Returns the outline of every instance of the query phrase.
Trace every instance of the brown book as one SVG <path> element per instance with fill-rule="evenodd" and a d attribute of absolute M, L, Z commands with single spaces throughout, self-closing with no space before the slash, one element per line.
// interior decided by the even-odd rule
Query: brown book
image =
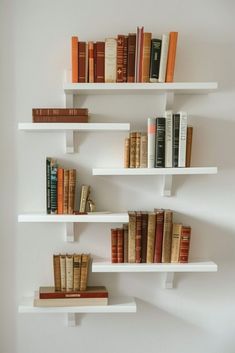
<path fill-rule="evenodd" d="M 60 266 L 61 282 L 61 290 L 64 291 L 66 290 L 66 259 L 65 261 L 66 257 L 65 255 L 60 255 Z"/>
<path fill-rule="evenodd" d="M 141 234 L 142 236 L 141 227 L 141 212 L 136 212 L 136 229 L 135 246 L 135 257 L 136 263 L 141 263 Z"/>
<path fill-rule="evenodd" d="M 88 123 L 88 116 L 66 116 L 68 115 L 62 116 L 46 116 L 48 115 L 42 116 L 34 116 L 33 119 L 33 123 Z"/>
<path fill-rule="evenodd" d="M 78 81 L 78 38 L 77 36 L 73 36 L 71 39 L 71 52 L 72 70 L 72 83 L 77 83 Z"/>
<path fill-rule="evenodd" d="M 67 117 L 77 116 L 75 117 L 82 116 L 80 117 L 88 116 L 88 109 L 86 108 L 33 108 L 32 111 L 32 115 L 33 117 L 40 116 L 50 116 L 48 117 L 55 116 L 57 117 L 62 116 L 69 116 Z"/>
<path fill-rule="evenodd" d="M 72 291 L 73 289 L 73 256 L 71 255 L 66 255 L 65 261 L 66 271 L 66 291 Z"/>
<path fill-rule="evenodd" d="M 164 220 L 164 210 L 161 209 L 157 210 L 153 210 L 156 212 L 156 223 L 155 242 L 154 259 L 154 263 L 161 263 L 162 253 L 163 232 Z"/>
<path fill-rule="evenodd" d="M 130 168 L 135 168 L 136 164 L 136 132 L 131 132 L 130 135 Z"/>
<path fill-rule="evenodd" d="M 78 45 L 78 68 L 79 66 L 78 75 L 78 82 L 81 83 L 85 83 L 86 81 L 86 42 L 79 42 Z"/>
<path fill-rule="evenodd" d="M 127 82 L 135 82 L 135 65 L 136 47 L 136 34 L 134 33 L 130 33 L 128 36 L 128 49 L 127 68 Z"/>
<path fill-rule="evenodd" d="M 64 169 L 59 167 L 57 170 L 57 208 L 58 214 L 63 214 L 63 196 L 64 178 Z"/>
<path fill-rule="evenodd" d="M 68 202 L 69 186 L 69 170 L 64 170 L 64 176 L 63 193 L 63 212 L 64 214 L 68 214 Z"/>
<path fill-rule="evenodd" d="M 123 60 L 123 82 L 127 82 L 127 72 L 128 66 L 127 68 L 128 60 L 128 36 L 124 36 L 124 43 Z"/>
<path fill-rule="evenodd" d="M 128 263 L 128 224 L 123 224 L 124 236 L 124 263 Z"/>
<path fill-rule="evenodd" d="M 151 45 L 152 33 L 145 32 L 143 35 L 143 46 L 142 63 L 142 67 L 140 81 L 143 82 L 149 82 L 150 76 L 150 61 Z"/>
<path fill-rule="evenodd" d="M 140 132 L 136 132 L 136 143 L 135 154 L 136 152 L 135 161 L 135 166 L 136 168 L 140 168 L 140 146 L 141 134 Z"/>
<path fill-rule="evenodd" d="M 147 247 L 147 243 L 148 225 L 148 212 L 141 212 L 141 261 L 142 263 L 146 263 Z"/>
<path fill-rule="evenodd" d="M 118 228 L 117 231 L 117 262 L 119 263 L 123 263 L 124 261 L 124 233 L 123 228 Z"/>
<path fill-rule="evenodd" d="M 171 262 L 173 263 L 177 263 L 179 262 L 179 258 L 180 242 L 182 228 L 182 224 L 173 224 L 172 231 L 172 238 L 171 255 Z"/>
<path fill-rule="evenodd" d="M 128 259 L 129 263 L 135 263 L 135 245 L 136 227 L 136 212 L 128 212 L 129 217 L 128 234 Z"/>
<path fill-rule="evenodd" d="M 136 46 L 136 57 L 135 61 L 136 65 L 136 69 L 135 82 L 141 82 L 142 72 L 143 53 L 143 47 L 144 31 L 144 27 L 137 27 Z"/>
<path fill-rule="evenodd" d="M 118 262 L 117 247 L 117 229 L 111 229 L 111 257 L 112 263 L 116 263 Z"/>
<path fill-rule="evenodd" d="M 69 169 L 69 179 L 68 196 L 68 214 L 72 214 L 74 213 L 75 199 L 75 195 L 76 177 L 76 171 L 75 169 L 71 169 L 70 171 Z"/>
<path fill-rule="evenodd" d="M 82 254 L 81 271 L 80 289 L 81 291 L 85 291 L 87 288 L 88 276 L 89 262 L 90 256 L 87 254 Z"/>
<path fill-rule="evenodd" d="M 80 202 L 79 212 L 84 213 L 86 210 L 87 199 L 88 199 L 90 191 L 90 186 L 88 185 L 82 185 L 81 189 L 81 193 Z"/>
<path fill-rule="evenodd" d="M 187 129 L 187 133 L 186 150 L 186 167 L 190 167 L 191 165 L 191 156 L 192 146 L 193 132 L 193 128 L 192 126 L 188 126 Z"/>
<path fill-rule="evenodd" d="M 189 226 L 182 226 L 181 231 L 180 243 L 179 256 L 179 262 L 182 263 L 188 263 L 189 253 L 190 246 L 191 232 L 191 227 Z"/>
<path fill-rule="evenodd" d="M 146 262 L 149 263 L 153 263 L 154 254 L 155 236 L 156 219 L 156 215 L 154 212 L 150 212 L 148 215 L 148 224 L 147 243 L 147 249 Z"/>
<path fill-rule="evenodd" d="M 173 82 L 175 65 L 176 55 L 177 42 L 178 36 L 178 32 L 170 32 L 169 37 L 169 45 L 167 62 L 166 75 L 166 82 Z"/>
<path fill-rule="evenodd" d="M 117 40 L 117 63 L 116 67 L 117 75 L 117 83 L 124 82 L 123 78 L 124 60 L 124 40 L 125 36 L 123 35 L 118 35 Z"/>
<path fill-rule="evenodd" d="M 171 252 L 172 232 L 172 224 L 173 212 L 170 210 L 165 210 L 164 213 L 164 221 L 163 234 L 162 253 L 162 263 L 170 263 L 171 259 Z"/>
<path fill-rule="evenodd" d="M 81 267 L 81 255 L 79 254 L 74 254 L 73 259 L 73 290 L 75 291 L 79 291 L 80 289 L 80 285 Z"/>
<path fill-rule="evenodd" d="M 61 291 L 61 282 L 60 265 L 60 255 L 53 255 L 53 260 L 54 276 L 54 285 L 55 291 Z"/>
<path fill-rule="evenodd" d="M 105 76 L 104 78 L 105 72 L 105 68 L 104 63 L 105 57 L 104 59 L 105 51 L 105 42 L 97 42 L 95 48 L 95 66 L 96 64 L 95 71 L 95 82 L 100 83 L 106 82 L 105 81 Z"/>
<path fill-rule="evenodd" d="M 88 81 L 89 83 L 93 83 L 94 81 L 94 43 L 92 42 L 88 42 Z"/>
<path fill-rule="evenodd" d="M 36 296 L 34 299 L 33 305 L 36 307 L 49 307 L 47 308 L 54 307 L 67 307 L 86 306 L 101 306 L 108 305 L 108 298 L 66 298 L 46 299 L 40 299 Z"/>
<path fill-rule="evenodd" d="M 130 164 L 130 138 L 125 138 L 124 153 L 124 168 L 129 168 Z"/>
<path fill-rule="evenodd" d="M 140 168 L 146 168 L 148 167 L 147 162 L 148 157 L 147 146 L 148 143 L 147 138 L 147 134 L 145 133 L 141 133 L 140 142 Z"/>
<path fill-rule="evenodd" d="M 52 299 L 73 298 L 108 298 L 108 292 L 105 286 L 88 286 L 86 291 L 75 290 L 73 291 L 57 291 L 56 292 L 55 287 L 40 287 L 39 290 L 39 299 Z"/>

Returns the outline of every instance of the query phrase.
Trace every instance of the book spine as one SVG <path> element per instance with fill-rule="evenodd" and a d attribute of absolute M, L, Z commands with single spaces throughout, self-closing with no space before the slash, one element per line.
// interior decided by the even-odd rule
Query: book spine
<path fill-rule="evenodd" d="M 55 117 L 62 116 L 66 116 L 70 117 L 73 116 L 77 116 L 75 117 L 81 116 L 83 117 L 88 115 L 88 109 L 86 108 L 33 108 L 32 111 L 32 116 L 34 117 L 38 117 L 42 116 L 46 117 L 46 116 L 50 117 L 57 116 Z"/>
<path fill-rule="evenodd" d="M 88 277 L 89 261 L 89 255 L 87 254 L 82 254 L 81 270 L 81 274 L 80 289 L 81 291 L 85 291 L 87 288 Z"/>
<path fill-rule="evenodd" d="M 141 215 L 141 261 L 142 263 L 146 263 L 147 247 L 147 243 L 148 225 L 148 213 L 146 212 L 142 212 Z"/>
<path fill-rule="evenodd" d="M 60 265 L 60 255 L 53 255 L 53 260 L 54 276 L 54 281 L 55 291 L 60 291 L 61 289 L 61 282 Z"/>
<path fill-rule="evenodd" d="M 187 135 L 186 152 L 186 167 L 190 167 L 191 165 L 191 156 L 192 148 L 193 132 L 193 128 L 192 126 L 188 126 L 187 129 Z"/>
<path fill-rule="evenodd" d="M 117 56 L 117 42 L 115 38 L 109 38 L 105 40 L 105 82 L 108 83 L 112 83 L 116 82 L 116 78 L 117 70 L 116 72 Z"/>
<path fill-rule="evenodd" d="M 141 234 L 142 236 L 141 227 L 141 212 L 137 212 L 136 215 L 136 228 L 135 245 L 135 257 L 136 263 L 141 263 Z"/>
<path fill-rule="evenodd" d="M 62 116 L 62 115 L 57 116 L 39 115 L 41 116 L 37 116 L 33 117 L 33 122 L 36 123 L 88 123 L 88 117 L 87 115 L 81 116 L 72 116 L 66 115 Z"/>
<path fill-rule="evenodd" d="M 39 299 L 61 299 L 66 298 L 64 299 L 87 298 L 108 298 L 108 292 L 104 290 L 104 291 L 91 292 L 85 291 L 81 291 L 77 290 L 79 291 L 75 291 L 69 292 L 65 291 L 61 292 L 62 291 L 54 292 L 49 292 L 43 293 L 45 292 L 39 292 Z"/>
<path fill-rule="evenodd" d="M 173 153 L 172 151 L 173 157 L 172 155 L 173 163 L 173 167 L 178 167 L 178 162 L 179 144 L 179 135 L 180 119 L 180 115 L 178 114 L 173 114 Z"/>
<path fill-rule="evenodd" d="M 63 212 L 64 214 L 68 214 L 68 197 L 69 181 L 69 170 L 64 170 L 64 177 L 63 194 Z"/>
<path fill-rule="evenodd" d="M 180 112 L 180 119 L 179 138 L 179 144 L 178 163 L 178 167 L 185 167 L 186 165 L 186 150 L 187 132 L 187 113 L 185 112 Z"/>
<path fill-rule="evenodd" d="M 148 168 L 154 168 L 155 164 L 155 149 L 156 123 L 156 119 L 154 118 L 148 118 L 148 149 L 147 147 L 148 155 Z"/>
<path fill-rule="evenodd" d="M 130 164 L 130 138 L 125 138 L 124 153 L 124 168 L 129 168 Z"/>
<path fill-rule="evenodd" d="M 157 210 L 156 215 L 156 237 L 155 242 L 154 259 L 154 263 L 161 263 L 162 253 L 163 232 L 164 218 L 164 211 L 162 210 Z"/>
<path fill-rule="evenodd" d="M 97 43 L 94 43 L 94 82 L 97 82 Z"/>
<path fill-rule="evenodd" d="M 77 36 L 73 36 L 71 39 L 71 49 L 72 73 L 72 83 L 77 83 L 78 81 L 78 38 Z"/>
<path fill-rule="evenodd" d="M 142 64 L 141 79 L 140 77 L 141 82 L 149 82 L 150 78 L 150 59 L 151 47 L 151 43 L 152 33 L 146 32 L 143 35 L 143 53 Z"/>
<path fill-rule="evenodd" d="M 85 82 L 88 83 L 89 81 L 88 82 L 89 78 L 89 64 L 88 49 L 88 43 L 85 43 Z"/>
<path fill-rule="evenodd" d="M 143 59 L 144 41 L 144 27 L 141 27 L 139 31 L 139 38 L 138 45 L 139 49 L 138 54 L 138 59 L 137 76 L 137 82 L 143 82 L 141 81 L 142 79 L 143 63 Z"/>
<path fill-rule="evenodd" d="M 128 259 L 130 263 L 135 263 L 135 244 L 136 226 L 136 213 L 134 212 L 129 212 L 129 216 L 128 235 Z"/>
<path fill-rule="evenodd" d="M 147 249 L 146 262 L 149 263 L 153 263 L 154 254 L 155 236 L 156 218 L 156 217 L 155 213 L 150 212 L 148 216 L 148 224 L 147 243 Z"/>
<path fill-rule="evenodd" d="M 81 255 L 79 254 L 75 254 L 73 257 L 73 290 L 75 291 L 79 291 L 80 289 L 80 284 L 81 266 Z"/>
<path fill-rule="evenodd" d="M 172 238 L 171 255 L 171 263 L 178 263 L 179 261 L 180 240 L 181 235 L 182 225 L 180 224 L 173 224 L 172 231 Z"/>
<path fill-rule="evenodd" d="M 157 127 L 156 132 L 156 150 L 155 167 L 160 168 L 164 168 L 165 166 L 165 119 L 164 117 L 160 117 L 156 119 L 156 123 Z"/>
<path fill-rule="evenodd" d="M 88 82 L 90 83 L 94 83 L 94 43 L 90 41 L 89 43 L 88 41 Z"/>
<path fill-rule="evenodd" d="M 86 205 L 90 190 L 90 186 L 88 185 L 82 185 L 81 192 L 80 204 L 79 211 L 80 212 L 84 213 L 86 210 Z"/>
<path fill-rule="evenodd" d="M 160 61 L 161 53 L 161 48 L 162 40 L 160 39 L 154 38 L 156 39 L 152 39 L 151 44 L 150 66 L 150 82 L 158 82 L 159 74 Z"/>
<path fill-rule="evenodd" d="M 64 169 L 62 168 L 58 168 L 58 173 L 57 171 L 58 176 L 57 187 L 57 202 L 58 214 L 63 214 L 63 195 L 64 177 Z"/>
<path fill-rule="evenodd" d="M 137 27 L 136 39 L 136 43 L 135 60 L 135 77 L 134 82 L 140 82 L 138 81 L 139 67 L 139 58 L 140 42 L 139 44 L 140 38 L 140 29 L 141 28 Z"/>
<path fill-rule="evenodd" d="M 162 37 L 161 55 L 160 59 L 159 74 L 158 82 L 165 82 L 166 72 L 167 62 L 169 43 L 169 34 L 163 34 Z"/>
<path fill-rule="evenodd" d="M 173 115 L 172 111 L 166 111 L 165 114 L 165 167 L 170 168 L 172 168 L 173 163 L 172 162 L 172 155 L 173 137 Z"/>
<path fill-rule="evenodd" d="M 69 169 L 69 180 L 68 197 L 68 214 L 72 214 L 74 213 L 75 199 L 75 194 L 76 176 L 76 171 L 75 169 L 71 169 L 70 171 Z"/>
<path fill-rule="evenodd" d="M 117 83 L 124 82 L 123 74 L 124 66 L 124 35 L 118 35 L 117 40 L 117 59 L 116 71 Z"/>
<path fill-rule="evenodd" d="M 128 224 L 123 224 L 124 236 L 124 263 L 128 263 Z"/>
<path fill-rule="evenodd" d="M 141 133 L 140 142 L 140 168 L 147 168 L 147 155 L 148 157 L 147 148 L 147 134 L 145 133 Z"/>
<path fill-rule="evenodd" d="M 182 226 L 181 233 L 180 241 L 179 260 L 180 263 L 188 263 L 189 253 L 190 246 L 191 232 L 191 227 L 187 226 Z"/>
<path fill-rule="evenodd" d="M 118 228 L 117 231 L 117 262 L 119 263 L 123 263 L 124 261 L 124 232 L 122 228 Z"/>
<path fill-rule="evenodd" d="M 135 157 L 135 168 L 140 168 L 140 147 L 141 133 L 137 132 L 136 135 L 136 139 L 135 154 L 136 154 Z"/>
<path fill-rule="evenodd" d="M 95 47 L 96 61 L 95 72 L 96 74 L 95 78 L 95 82 L 100 83 L 106 82 L 105 81 L 105 43 L 103 42 L 97 42 Z"/>
<path fill-rule="evenodd" d="M 164 215 L 164 222 L 163 235 L 162 254 L 162 263 L 169 263 L 171 260 L 171 251 L 172 233 L 172 211 L 168 210 L 165 210 Z"/>
<path fill-rule="evenodd" d="M 175 65 L 176 55 L 176 51 L 178 35 L 178 32 L 170 32 L 169 39 L 169 44 L 168 55 L 166 73 L 166 82 L 173 82 Z"/>
<path fill-rule="evenodd" d="M 135 65 L 136 47 L 136 34 L 130 33 L 128 37 L 128 49 L 127 68 L 127 82 L 131 83 L 134 82 L 135 82 Z"/>
<path fill-rule="evenodd" d="M 60 255 L 60 265 L 61 281 L 61 290 L 64 291 L 66 290 L 66 268 L 65 255 Z"/>
<path fill-rule="evenodd" d="M 72 291 L 73 289 L 73 256 L 71 255 L 66 255 L 65 261 L 66 271 L 66 291 Z"/>
<path fill-rule="evenodd" d="M 135 168 L 136 164 L 136 132 L 131 132 L 130 135 L 130 168 Z"/>
<path fill-rule="evenodd" d="M 111 255 L 112 263 L 116 263 L 118 262 L 117 247 L 117 229 L 111 229 Z"/>
<path fill-rule="evenodd" d="M 51 212 L 51 158 L 46 158 L 46 187 L 47 185 L 46 194 L 46 200 L 47 214 L 50 214 Z"/>
<path fill-rule="evenodd" d="M 128 59 L 128 36 L 124 36 L 124 41 L 123 58 L 123 82 L 127 82 L 127 73 L 128 65 L 127 67 Z"/>
<path fill-rule="evenodd" d="M 56 161 L 52 160 L 51 161 L 51 214 L 57 214 L 57 165 Z"/>
<path fill-rule="evenodd" d="M 79 68 L 78 75 L 78 82 L 81 83 L 85 83 L 86 81 L 86 43 L 84 42 L 79 42 L 78 45 L 78 64 Z"/>

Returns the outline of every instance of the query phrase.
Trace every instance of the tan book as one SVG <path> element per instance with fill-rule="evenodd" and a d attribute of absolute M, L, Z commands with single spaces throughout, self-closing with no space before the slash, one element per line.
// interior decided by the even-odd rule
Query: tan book
<path fill-rule="evenodd" d="M 107 38 L 105 41 L 105 82 L 108 83 L 112 83 L 116 82 L 116 75 L 117 73 L 116 69 L 117 55 L 117 42 L 115 38 Z"/>
<path fill-rule="evenodd" d="M 190 167 L 191 165 L 191 156 L 192 146 L 193 132 L 193 128 L 192 126 L 188 126 L 187 128 L 187 132 L 186 149 L 186 167 Z"/>
<path fill-rule="evenodd" d="M 90 258 L 89 254 L 82 254 L 81 270 L 80 285 L 80 289 L 81 291 L 85 291 L 87 287 L 88 277 L 89 262 Z"/>
<path fill-rule="evenodd" d="M 170 210 L 165 210 L 164 213 L 164 218 L 163 235 L 162 254 L 162 263 L 170 263 L 171 261 L 171 252 L 172 232 L 172 226 L 173 212 Z"/>
<path fill-rule="evenodd" d="M 143 54 L 142 65 L 142 69 L 140 81 L 143 82 L 149 82 L 150 76 L 150 61 L 151 45 L 152 33 L 145 32 L 143 36 Z"/>
<path fill-rule="evenodd" d="M 60 265 L 60 255 L 53 255 L 53 259 L 54 275 L 54 281 L 55 291 L 60 291 L 61 289 L 61 282 Z"/>
<path fill-rule="evenodd" d="M 81 255 L 79 254 L 74 254 L 73 259 L 73 290 L 75 291 L 79 291 L 80 289 L 80 285 L 81 267 Z"/>
<path fill-rule="evenodd" d="M 130 135 L 130 168 L 135 168 L 136 162 L 136 132 L 131 132 Z"/>
<path fill-rule="evenodd" d="M 123 224 L 124 234 L 124 263 L 128 263 L 128 224 Z"/>
<path fill-rule="evenodd" d="M 182 224 L 180 224 L 176 223 L 178 224 L 173 224 L 172 231 L 172 237 L 171 254 L 171 262 L 174 263 L 178 263 L 179 261 L 180 242 L 180 238 L 181 234 Z"/>
<path fill-rule="evenodd" d="M 148 160 L 147 143 L 147 133 L 141 133 L 140 144 L 140 168 L 147 168 L 148 166 Z"/>
<path fill-rule="evenodd" d="M 90 186 L 88 185 L 82 185 L 81 189 L 81 193 L 80 202 L 79 212 L 85 212 L 86 210 L 86 205 L 87 201 L 90 191 Z"/>
<path fill-rule="evenodd" d="M 155 235 L 156 219 L 156 215 L 154 212 L 150 212 L 148 215 L 148 221 L 147 240 L 147 251 L 146 262 L 149 263 L 153 263 L 154 254 L 155 240 Z"/>
<path fill-rule="evenodd" d="M 64 176 L 63 193 L 63 212 L 64 214 L 68 214 L 68 199 L 69 183 L 69 170 L 64 170 Z"/>
<path fill-rule="evenodd" d="M 73 255 L 66 255 L 65 261 L 66 265 L 66 291 L 72 291 L 73 289 Z"/>
<path fill-rule="evenodd" d="M 124 153 L 124 168 L 129 168 L 130 164 L 130 138 L 125 138 Z"/>
<path fill-rule="evenodd" d="M 34 300 L 34 306 L 37 307 L 63 307 L 84 306 L 99 306 L 108 305 L 108 298 L 67 298 L 47 299 L 39 299 L 37 295 Z"/>
<path fill-rule="evenodd" d="M 140 132 L 136 132 L 136 148 L 135 153 L 136 151 L 135 162 L 135 166 L 136 168 L 140 168 L 140 146 L 141 134 Z"/>
<path fill-rule="evenodd" d="M 61 281 L 61 290 L 64 291 L 66 290 L 66 264 L 65 255 L 60 255 L 60 265 Z"/>
<path fill-rule="evenodd" d="M 178 32 L 170 32 L 169 37 L 169 43 L 168 54 L 166 72 L 166 82 L 173 82 L 174 76 L 175 65 L 176 57 L 176 52 L 178 36 Z"/>
<path fill-rule="evenodd" d="M 71 169 L 70 171 L 69 169 L 69 180 L 68 197 L 68 214 L 72 214 L 74 213 L 75 199 L 75 194 L 76 176 L 76 171 L 75 169 Z"/>
<path fill-rule="evenodd" d="M 135 246 L 136 226 L 136 212 L 128 212 L 129 217 L 128 232 L 128 259 L 129 263 L 135 263 L 136 260 L 135 255 L 136 257 Z"/>

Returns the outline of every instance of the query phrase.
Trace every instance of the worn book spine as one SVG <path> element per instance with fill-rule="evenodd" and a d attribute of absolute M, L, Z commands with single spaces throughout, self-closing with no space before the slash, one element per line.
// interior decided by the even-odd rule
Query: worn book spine
<path fill-rule="evenodd" d="M 64 177 L 63 194 L 63 212 L 64 214 L 68 214 L 68 197 L 69 189 L 68 191 L 69 187 L 69 170 L 64 170 Z"/>
<path fill-rule="evenodd" d="M 164 222 L 163 235 L 162 254 L 162 263 L 169 263 L 171 260 L 171 252 L 172 232 L 172 222 L 173 214 L 171 210 L 165 210 L 164 215 Z"/>
<path fill-rule="evenodd" d="M 140 132 L 136 132 L 136 143 L 135 154 L 136 152 L 135 159 L 135 168 L 140 168 L 140 146 L 141 134 Z"/>
<path fill-rule="evenodd" d="M 147 134 L 145 133 L 141 133 L 140 142 L 140 168 L 147 168 L 147 159 L 148 155 L 147 150 Z"/>
<path fill-rule="evenodd" d="M 141 80 L 142 78 L 143 64 L 144 40 L 144 27 L 141 27 L 139 31 L 139 38 L 138 45 L 139 49 L 138 52 L 138 56 L 137 77 L 137 82 L 142 82 Z"/>
<path fill-rule="evenodd" d="M 179 261 L 180 240 L 181 236 L 182 224 L 177 223 L 174 223 L 172 229 L 172 237 L 171 254 L 171 262 L 174 263 L 178 263 Z"/>
<path fill-rule="evenodd" d="M 64 177 L 64 169 L 59 167 L 57 173 L 58 178 L 57 185 L 57 202 L 58 214 L 63 214 L 63 195 Z"/>
<path fill-rule="evenodd" d="M 88 43 L 86 43 L 85 48 L 85 81 L 86 83 L 90 82 L 88 81 L 89 77 L 89 64 L 88 49 Z"/>
<path fill-rule="evenodd" d="M 162 250 L 163 234 L 164 216 L 164 210 L 160 209 L 158 210 L 156 210 L 156 223 L 155 242 L 154 259 L 154 263 L 161 263 L 162 255 Z"/>
<path fill-rule="evenodd" d="M 191 158 L 192 148 L 193 132 L 193 128 L 192 126 L 188 126 L 187 129 L 187 134 L 186 151 L 186 167 L 190 167 L 191 165 Z"/>
<path fill-rule="evenodd" d="M 87 288 L 88 276 L 89 264 L 90 256 L 87 254 L 82 254 L 81 271 L 80 289 L 81 291 L 85 291 Z"/>
<path fill-rule="evenodd" d="M 105 81 L 105 42 L 96 42 L 95 49 L 95 55 L 96 53 L 95 62 L 95 82 L 100 83 L 106 82 Z"/>
<path fill-rule="evenodd" d="M 156 132 L 156 152 L 155 163 L 155 167 L 160 168 L 164 168 L 165 166 L 165 118 L 163 117 L 159 117 L 157 118 L 156 119 L 156 123 L 157 127 Z"/>
<path fill-rule="evenodd" d="M 78 81 L 78 38 L 77 36 L 73 36 L 71 39 L 71 49 L 72 73 L 72 83 L 77 83 Z"/>
<path fill-rule="evenodd" d="M 148 212 L 141 212 L 141 261 L 142 263 L 146 263 L 147 247 L 147 242 L 148 224 Z"/>
<path fill-rule="evenodd" d="M 117 83 L 124 82 L 123 74 L 124 66 L 124 40 L 125 36 L 123 35 L 118 35 L 117 40 L 117 56 L 116 73 Z"/>
<path fill-rule="evenodd" d="M 152 33 L 146 32 L 143 35 L 143 52 L 141 76 L 140 81 L 143 82 L 149 82 L 150 78 L 150 61 L 151 45 Z"/>
<path fill-rule="evenodd" d="M 136 166 L 136 132 L 131 132 L 130 135 L 130 168 L 135 168 Z"/>
<path fill-rule="evenodd" d="M 137 27 L 136 39 L 136 43 L 135 47 L 136 45 L 135 56 L 135 75 L 134 82 L 140 82 L 138 81 L 139 69 L 139 59 L 140 43 L 140 29 L 141 28 Z"/>
<path fill-rule="evenodd" d="M 80 116 L 83 117 L 88 115 L 88 109 L 86 108 L 33 108 L 32 111 L 32 116 L 36 118 L 37 117 L 42 117 L 40 116 L 47 117 L 45 116 L 51 117 L 56 116 L 54 117 L 64 116 L 62 117 L 68 116 L 68 118 L 73 116 L 78 117 Z"/>
<path fill-rule="evenodd" d="M 88 121 L 88 116 L 86 115 L 82 116 L 82 115 L 77 116 L 73 116 L 65 115 L 64 116 L 60 115 L 56 116 L 40 115 L 41 116 L 37 116 L 33 117 L 33 122 L 36 123 L 87 123 Z"/>
<path fill-rule="evenodd" d="M 169 39 L 169 45 L 167 62 L 166 75 L 166 82 L 173 82 L 174 76 L 175 65 L 176 57 L 176 50 L 177 46 L 178 32 L 170 32 Z"/>
<path fill-rule="evenodd" d="M 129 168 L 130 166 L 130 138 L 125 138 L 124 153 L 124 168 Z"/>
<path fill-rule="evenodd" d="M 179 137 L 179 143 L 178 162 L 178 167 L 186 167 L 186 151 L 187 133 L 187 113 L 185 112 L 180 112 L 180 118 Z"/>
<path fill-rule="evenodd" d="M 169 40 L 169 34 L 163 34 L 162 37 L 161 55 L 160 59 L 159 74 L 158 82 L 165 82 L 166 74 L 167 60 L 168 56 Z"/>
<path fill-rule="evenodd" d="M 107 38 L 105 41 L 105 82 L 108 83 L 112 83 L 116 82 L 116 78 L 117 72 L 116 68 L 117 60 L 117 42 L 115 38 Z"/>
<path fill-rule="evenodd" d="M 61 281 L 60 264 L 60 255 L 53 255 L 53 259 L 54 275 L 54 281 L 55 291 L 61 291 Z"/>
<path fill-rule="evenodd" d="M 128 61 L 128 36 L 124 36 L 124 41 L 123 58 L 123 82 L 127 82 L 127 73 L 128 65 L 127 67 Z"/>
<path fill-rule="evenodd" d="M 80 202 L 79 212 L 84 213 L 86 210 L 86 205 L 87 201 L 90 191 L 90 186 L 88 185 L 82 185 L 81 189 L 81 193 Z"/>
<path fill-rule="evenodd" d="M 165 112 L 165 167 L 170 168 L 172 168 L 173 163 L 172 162 L 172 154 L 173 136 L 173 114 L 171 110 L 169 110 Z"/>
<path fill-rule="evenodd" d="M 156 218 L 156 216 L 154 212 L 150 212 L 148 215 L 148 224 L 147 243 L 147 249 L 146 262 L 149 263 L 153 263 L 154 255 L 155 237 Z"/>
<path fill-rule="evenodd" d="M 173 167 L 178 167 L 178 162 L 179 144 L 179 135 L 180 119 L 180 115 L 178 114 L 173 114 L 173 153 L 172 151 L 173 155 L 172 157 L 173 161 Z"/>
<path fill-rule="evenodd" d="M 190 244 L 191 234 L 191 227 L 189 226 L 182 226 L 181 233 L 180 241 L 179 260 L 180 263 L 188 263 L 189 255 Z"/>
<path fill-rule="evenodd" d="M 80 284 L 81 266 L 81 255 L 79 254 L 74 254 L 73 259 L 73 290 L 75 291 L 79 291 L 80 289 Z"/>
<path fill-rule="evenodd" d="M 155 166 L 155 152 L 156 146 L 155 148 L 156 130 L 156 119 L 154 118 L 148 118 L 148 146 L 147 150 L 148 156 L 148 168 L 154 168 Z"/>
<path fill-rule="evenodd" d="M 91 40 L 89 43 L 88 41 L 88 82 L 90 83 L 94 83 L 94 44 Z"/>
<path fill-rule="evenodd" d="M 66 255 L 65 261 L 66 265 L 66 291 L 72 291 L 73 289 L 73 256 L 71 255 Z"/>
<path fill-rule="evenodd" d="M 60 255 L 60 265 L 61 281 L 61 290 L 64 291 L 66 290 L 66 259 L 65 261 L 66 256 L 64 255 Z"/>
<path fill-rule="evenodd" d="M 129 263 L 135 263 L 136 258 L 135 257 L 135 245 L 136 227 L 136 213 L 134 212 L 128 212 L 129 216 L 128 235 L 128 257 Z"/>
<path fill-rule="evenodd" d="M 136 47 L 136 34 L 134 33 L 130 33 L 128 36 L 128 49 L 127 68 L 127 82 L 131 83 L 134 82 L 135 82 L 135 65 Z"/>
<path fill-rule="evenodd" d="M 123 263 L 124 261 L 124 233 L 123 228 L 118 228 L 117 231 L 117 262 L 119 263 Z"/>
<path fill-rule="evenodd" d="M 78 64 L 79 68 L 78 75 L 78 82 L 81 83 L 85 83 L 86 81 L 86 43 L 84 42 L 79 42 L 78 45 Z"/>
<path fill-rule="evenodd" d="M 136 263 L 141 263 L 141 248 L 142 242 L 141 238 L 142 234 L 141 229 L 141 212 L 136 212 L 136 229 L 135 246 L 135 251 Z"/>
<path fill-rule="evenodd" d="M 76 177 L 76 170 L 74 169 L 70 169 L 69 172 L 69 180 L 68 197 L 68 214 L 72 214 L 74 213 L 75 199 L 75 195 Z"/>
<path fill-rule="evenodd" d="M 71 291 L 55 291 L 54 287 L 40 287 L 39 290 L 39 299 L 60 299 L 65 298 L 69 299 L 78 298 L 108 298 L 108 292 L 105 287 L 101 286 L 95 286 L 91 287 L 87 287 L 86 291 L 75 290 Z"/>
<path fill-rule="evenodd" d="M 58 168 L 57 163 L 55 160 L 51 160 L 51 214 L 57 214 L 57 166 Z"/>
<path fill-rule="evenodd" d="M 111 229 L 111 257 L 112 263 L 116 263 L 118 262 L 117 247 L 117 229 Z"/>
<path fill-rule="evenodd" d="M 124 238 L 124 263 L 128 263 L 128 224 L 123 224 Z"/>
<path fill-rule="evenodd" d="M 161 48 L 162 40 L 157 38 L 155 38 L 151 40 L 151 48 L 150 67 L 150 82 L 155 83 L 153 82 L 158 82 L 159 74 L 160 61 L 161 53 Z"/>
<path fill-rule="evenodd" d="M 51 158 L 46 158 L 46 188 L 47 186 L 46 193 L 46 202 L 47 214 L 50 214 L 51 212 Z"/>

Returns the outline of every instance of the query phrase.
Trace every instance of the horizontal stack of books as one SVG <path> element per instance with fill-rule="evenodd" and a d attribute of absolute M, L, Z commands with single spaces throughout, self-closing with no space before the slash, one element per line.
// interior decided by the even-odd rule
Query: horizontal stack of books
<path fill-rule="evenodd" d="M 187 263 L 188 261 L 191 235 L 191 227 L 178 223 L 173 223 L 173 210 L 155 209 L 154 212 L 144 212 L 140 211 L 136 212 L 129 212 L 129 224 L 124 224 L 122 228 L 111 229 L 111 255 L 112 263 Z"/>
<path fill-rule="evenodd" d="M 73 36 L 71 41 L 72 51 L 72 82 L 75 83 L 95 82 L 100 83 L 104 82 L 111 83 L 117 82 L 118 83 L 127 82 L 131 83 L 136 82 L 173 82 L 178 34 L 178 32 L 172 32 L 158 36 L 153 36 L 151 32 L 144 32 L 144 27 L 137 27 L 136 33 L 129 33 L 128 35 L 120 34 L 115 38 L 107 38 L 103 41 L 99 41 L 95 42 L 91 41 L 87 43 L 79 40 L 78 36 Z"/>
<path fill-rule="evenodd" d="M 174 113 L 171 111 L 166 111 L 164 117 L 148 118 L 147 133 L 139 132 L 131 132 L 128 138 L 125 139 L 124 148 L 124 168 L 158 168 L 187 167 L 191 167 L 191 156 L 193 132 L 193 127 L 187 125 L 187 113 L 185 112 Z"/>
<path fill-rule="evenodd" d="M 35 123 L 87 123 L 88 121 L 88 109 L 86 108 L 74 108 L 70 109 L 66 108 L 33 108 L 32 111 L 32 121 Z"/>

